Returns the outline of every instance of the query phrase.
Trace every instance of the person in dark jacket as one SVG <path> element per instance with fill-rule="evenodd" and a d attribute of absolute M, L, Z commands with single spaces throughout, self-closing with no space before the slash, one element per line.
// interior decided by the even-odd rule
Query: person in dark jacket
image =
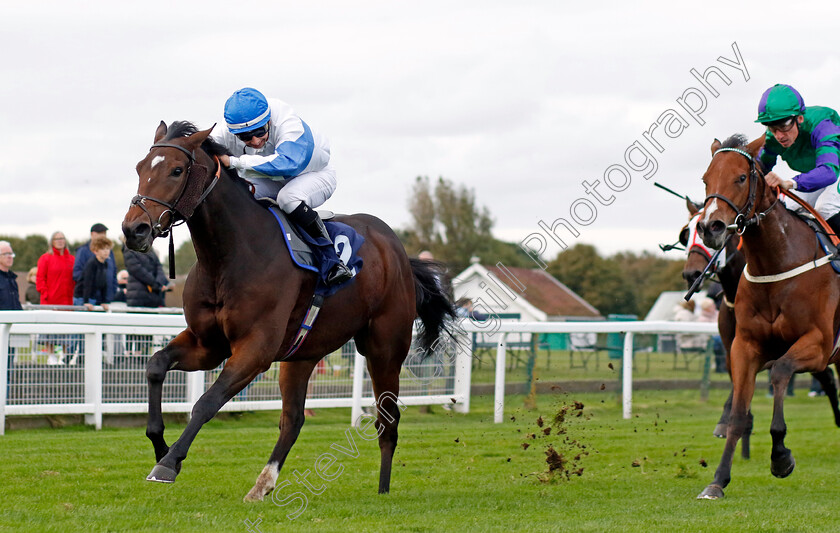
<path fill-rule="evenodd" d="M 15 255 L 9 242 L 5 241 L 0 241 L 0 310 L 22 310 L 22 306 L 20 300 L 18 287 L 16 279 L 17 275 L 11 271 Z"/>
<path fill-rule="evenodd" d="M 91 240 L 89 247 L 93 255 L 84 268 L 81 281 L 77 283 L 74 298 L 80 298 L 82 304 L 89 310 L 93 310 L 94 305 L 100 304 L 105 310 L 109 310 L 110 299 L 108 295 L 108 267 L 107 263 L 113 244 L 107 237 L 97 236 Z"/>
<path fill-rule="evenodd" d="M 28 284 L 25 293 L 25 299 L 28 304 L 40 305 L 40 293 L 38 292 L 36 283 L 37 277 L 37 267 L 34 267 L 29 270 L 27 277 Z"/>
<path fill-rule="evenodd" d="M 91 241 L 89 241 L 76 250 L 75 263 L 73 269 L 73 279 L 77 284 L 81 281 L 84 268 L 93 256 L 93 254 L 90 248 Z M 108 302 L 113 301 L 117 287 L 116 275 L 117 271 L 116 266 L 116 260 L 112 251 L 106 262 L 107 267 L 106 272 L 107 289 L 106 298 Z M 90 236 L 92 241 L 96 236 L 107 237 L 108 228 L 104 224 L 96 223 L 91 228 Z M 77 299 L 74 292 L 74 305 L 82 305 L 81 299 Z"/>
<path fill-rule="evenodd" d="M 129 275 L 127 270 L 120 270 L 117 274 L 117 290 L 113 302 L 126 302 L 126 293 Z"/>
<path fill-rule="evenodd" d="M 123 246 L 123 251 L 126 269 L 129 275 L 126 293 L 126 302 L 129 307 L 164 307 L 164 293 L 172 288 L 157 256 L 152 250 L 145 253 L 134 251 Z"/>

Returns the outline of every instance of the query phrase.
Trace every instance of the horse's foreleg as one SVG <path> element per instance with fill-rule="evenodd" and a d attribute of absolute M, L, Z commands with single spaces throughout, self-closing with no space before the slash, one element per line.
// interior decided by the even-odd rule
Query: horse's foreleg
<path fill-rule="evenodd" d="M 790 360 L 781 357 L 771 368 L 770 380 L 773 386 L 774 406 L 770 430 L 772 438 L 771 461 L 771 472 L 774 476 L 782 478 L 787 477 L 793 470 L 795 466 L 795 461 L 790 450 L 784 446 L 784 440 L 786 433 L 786 425 L 784 419 L 784 399 L 788 385 L 793 374 L 792 366 Z"/>
<path fill-rule="evenodd" d="M 156 461 L 162 459 L 169 450 L 164 438 L 164 431 L 165 427 L 162 412 L 162 391 L 163 383 L 171 361 L 172 352 L 164 348 L 153 355 L 146 364 L 146 375 L 148 386 L 149 403 L 146 436 L 152 443 L 154 448 Z"/>
<path fill-rule="evenodd" d="M 244 501 L 260 501 L 275 488 L 279 474 L 290 450 L 298 437 L 305 420 L 304 409 L 308 382 L 318 361 L 300 361 L 298 362 L 284 362 L 279 364 L 279 382 L 283 405 L 279 428 L 281 433 L 267 464 L 258 477 L 254 486 L 244 498 Z"/>
<path fill-rule="evenodd" d="M 734 454 L 738 441 L 744 434 L 749 424 L 750 416 L 749 409 L 755 386 L 755 376 L 757 372 L 757 353 L 742 343 L 739 347 L 737 339 L 733 345 L 733 354 L 731 358 L 731 372 L 733 384 L 733 398 L 727 435 L 723 453 L 712 483 L 707 486 L 698 497 L 698 499 L 718 499 L 724 496 L 723 490 L 729 483 L 731 479 L 731 470 Z"/>
<path fill-rule="evenodd" d="M 252 352 L 250 360 L 247 356 L 238 358 L 235 354 L 230 358 L 214 384 L 201 396 L 192 409 L 190 420 L 181 436 L 169 449 L 165 456 L 159 461 L 148 476 L 146 480 L 164 482 L 174 482 L 175 478 L 179 472 L 182 461 L 186 458 L 189 448 L 202 426 L 216 415 L 223 405 L 239 392 L 261 372 L 267 369 L 254 359 Z"/>
<path fill-rule="evenodd" d="M 813 373 L 813 375 L 819 382 L 828 399 L 831 406 L 835 421 L 835 424 L 840 428 L 840 406 L 838 406 L 838 394 L 836 382 L 832 371 L 830 367 L 827 367 L 826 369 L 820 372 Z"/>
<path fill-rule="evenodd" d="M 771 473 L 777 477 L 784 478 L 791 474 L 795 466 L 795 461 L 791 452 L 784 444 L 786 433 L 783 404 L 787 387 L 794 373 L 813 370 L 825 366 L 825 360 L 823 354 L 824 348 L 819 340 L 822 336 L 818 330 L 814 329 L 795 342 L 787 352 L 775 362 L 771 370 L 770 379 L 774 389 L 774 408 L 770 431 L 772 438 L 771 463 Z"/>
<path fill-rule="evenodd" d="M 169 451 L 164 438 L 164 422 L 162 414 L 162 388 L 167 372 L 174 367 L 180 370 L 190 371 L 215 368 L 224 357 L 224 355 L 213 357 L 206 350 L 199 348 L 196 338 L 189 330 L 185 330 L 177 336 L 165 347 L 150 358 L 146 366 L 146 377 L 148 385 L 149 404 L 146 435 L 152 443 L 155 451 L 156 461 L 160 461 Z"/>

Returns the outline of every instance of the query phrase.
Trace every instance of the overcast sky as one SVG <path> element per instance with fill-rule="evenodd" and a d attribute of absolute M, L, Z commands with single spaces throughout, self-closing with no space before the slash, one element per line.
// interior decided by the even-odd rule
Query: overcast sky
<path fill-rule="evenodd" d="M 397 228 L 408 225 L 407 200 L 416 175 L 441 176 L 475 190 L 478 203 L 491 209 L 496 237 L 519 243 L 561 217 L 573 223 L 580 237 L 563 236 L 568 244 L 592 243 L 605 255 L 621 250 L 657 251 L 657 243 L 672 242 L 686 217 L 683 202 L 652 186 L 655 180 L 699 200 L 703 195 L 700 178 L 709 161 L 711 141 L 740 131 L 755 139 L 763 130 L 753 122 L 760 93 L 778 81 L 796 86 L 809 104 L 840 108 L 840 55 L 837 44 L 838 4 L 702 3 L 650 2 L 421 2 L 412 7 L 391 2 L 67 2 L 0 2 L 0 182 L 0 234 L 25 235 L 63 230 L 71 240 L 86 238 L 92 222 L 105 222 L 113 239 L 137 187 L 136 162 L 145 156 L 159 121 L 189 120 L 204 128 L 222 120 L 223 101 L 235 90 L 247 85 L 290 103 L 306 122 L 329 137 L 340 186 L 324 207 L 339 212 L 369 212 Z M 625 151 L 638 141 L 656 160 L 656 174 L 647 180 L 625 162 Z M 702 126 L 676 102 L 691 87 L 706 97 Z M 729 85 L 713 74 L 708 80 L 719 95 L 715 98 L 691 73 L 714 65 L 729 78 Z M 670 123 L 672 138 L 660 127 L 649 134 L 660 144 L 661 154 L 643 135 L 663 114 Z M 588 181 L 608 204 L 585 192 L 583 180 Z M 747 73 L 718 59 L 738 62 L 735 43 Z M 629 170 L 630 182 L 621 184 L 618 163 Z M 613 190 L 604 185 L 604 173 L 612 168 Z M 188 239 L 185 226 L 175 233 L 178 241 Z M 547 258 L 559 251 L 557 244 L 545 247 Z M 686 99 L 688 105 L 702 105 L 697 94 Z"/>

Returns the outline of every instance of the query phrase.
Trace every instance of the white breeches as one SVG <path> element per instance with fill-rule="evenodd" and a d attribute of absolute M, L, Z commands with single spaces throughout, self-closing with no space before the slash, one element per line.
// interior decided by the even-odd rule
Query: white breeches
<path fill-rule="evenodd" d="M 810 192 L 794 191 L 796 195 L 815 208 L 822 217 L 827 220 L 840 211 L 840 192 L 838 192 L 838 184 L 835 183 L 818 190 Z M 802 210 L 793 200 L 785 197 L 785 205 L 788 209 L 795 210 Z"/>
<path fill-rule="evenodd" d="M 336 188 L 336 171 L 328 165 L 319 171 L 303 173 L 285 182 L 273 180 L 267 177 L 257 178 L 245 178 L 255 186 L 255 198 L 262 198 L 266 197 L 275 198 L 279 206 L 284 212 L 289 213 L 295 209 L 302 201 L 312 208 L 316 208 L 321 205 L 332 195 Z"/>

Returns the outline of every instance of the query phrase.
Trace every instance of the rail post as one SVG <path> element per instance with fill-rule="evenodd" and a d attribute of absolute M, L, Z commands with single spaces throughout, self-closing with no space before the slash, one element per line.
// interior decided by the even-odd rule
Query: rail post
<path fill-rule="evenodd" d="M 622 387 L 623 393 L 623 419 L 629 419 L 632 417 L 632 376 L 634 348 L 634 334 L 630 332 L 625 332 L 623 351 L 623 383 Z"/>
<path fill-rule="evenodd" d="M 505 360 L 506 352 L 506 333 L 500 333 L 500 338 L 497 345 L 496 360 L 495 387 L 495 400 L 494 423 L 502 423 L 504 415 L 505 377 L 506 364 Z"/>
<path fill-rule="evenodd" d="M 365 368 L 365 358 L 360 354 L 356 348 L 354 342 L 354 366 L 352 390 L 351 424 L 358 428 L 362 414 L 362 405 L 363 383 Z"/>
<path fill-rule="evenodd" d="M 8 379 L 9 367 L 9 354 L 10 350 L 9 345 L 11 323 L 0 323 L 0 435 L 5 435 L 5 417 L 7 398 L 9 387 Z"/>

